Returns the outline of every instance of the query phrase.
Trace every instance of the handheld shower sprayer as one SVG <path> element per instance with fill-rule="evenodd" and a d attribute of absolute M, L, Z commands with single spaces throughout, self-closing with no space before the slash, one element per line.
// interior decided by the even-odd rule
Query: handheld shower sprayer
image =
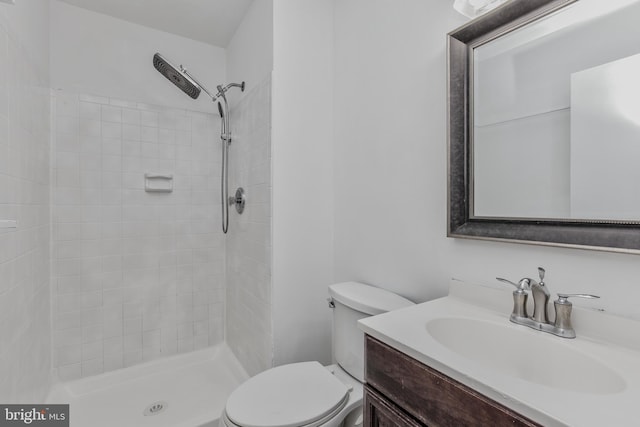
<path fill-rule="evenodd" d="M 224 233 L 227 233 L 229 219 L 228 212 L 229 208 L 228 185 L 228 154 L 229 146 L 232 140 L 230 129 L 230 111 L 225 93 L 232 87 L 238 87 L 243 93 L 245 88 L 245 82 L 237 83 L 230 83 L 225 86 L 217 85 L 218 94 L 213 95 L 192 75 L 181 64 L 178 68 L 173 65 L 159 53 L 156 53 L 153 58 L 153 65 L 161 74 L 193 99 L 197 99 L 203 90 L 215 103 L 220 97 L 224 102 L 224 106 L 218 101 L 218 109 L 221 119 L 222 161 L 221 191 L 222 201 L 222 228 Z M 239 213 L 243 213 L 237 204 L 236 208 Z M 242 207 L 244 207 L 244 198 L 242 198 Z"/>

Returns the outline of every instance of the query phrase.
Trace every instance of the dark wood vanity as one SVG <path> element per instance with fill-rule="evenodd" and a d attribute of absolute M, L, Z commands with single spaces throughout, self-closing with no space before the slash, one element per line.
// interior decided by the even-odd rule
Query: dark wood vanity
<path fill-rule="evenodd" d="M 433 426 L 449 427 L 474 426 L 482 427 L 521 426 L 541 426 L 451 378 L 367 335 L 365 345 L 365 370 L 364 427 L 410 427 Z"/>

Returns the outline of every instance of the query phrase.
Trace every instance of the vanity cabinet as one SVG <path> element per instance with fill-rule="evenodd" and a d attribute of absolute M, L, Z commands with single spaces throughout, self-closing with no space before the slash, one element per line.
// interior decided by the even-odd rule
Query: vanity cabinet
<path fill-rule="evenodd" d="M 466 386 L 371 337 L 366 335 L 365 348 L 365 372 L 364 427 L 413 427 L 428 426 L 451 427 L 470 426 L 468 427 L 541 426 Z"/>

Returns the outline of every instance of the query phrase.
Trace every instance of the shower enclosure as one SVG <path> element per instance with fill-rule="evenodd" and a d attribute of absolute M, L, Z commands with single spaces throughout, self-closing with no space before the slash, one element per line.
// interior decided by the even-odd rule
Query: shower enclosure
<path fill-rule="evenodd" d="M 37 0 L 0 5 L 0 105 L 0 143 L 5 159 L 1 182 L 2 225 L 14 227 L 0 230 L 4 251 L 1 266 L 6 272 L 0 291 L 5 340 L 0 355 L 0 395 L 5 403 L 43 402 L 52 383 L 82 388 L 105 374 L 122 379 L 122 388 L 131 388 L 130 380 L 156 362 L 189 361 L 202 351 L 235 356 L 251 374 L 270 366 L 272 359 L 270 319 L 271 142 L 270 137 L 271 55 L 255 55 L 269 50 L 258 42 L 269 37 L 272 5 L 261 2 L 234 0 L 228 6 L 241 9 L 227 39 L 219 42 L 194 38 L 153 22 L 153 16 L 168 15 L 168 9 L 146 0 L 145 22 L 96 10 L 93 6 L 123 6 L 118 10 L 131 13 L 139 2 Z M 166 83 L 147 61 L 160 49 L 185 55 L 184 59 L 207 76 L 201 82 L 213 88 L 216 82 L 250 79 L 250 85 L 241 96 L 242 84 L 222 85 L 207 97 L 194 98 L 206 88 L 183 72 L 173 74 L 191 84 L 190 99 Z M 234 189 L 241 183 L 250 195 L 245 213 L 229 220 L 228 186 Z M 179 408 L 169 395 L 150 396 L 163 391 L 152 382 L 142 395 L 150 408 Z M 194 22 L 176 15 L 197 6 L 176 5 L 174 23 Z M 222 160 L 217 146 L 217 113 L 221 115 Z M 216 21 L 228 23 L 216 14 L 203 26 L 207 34 Z M 111 393 L 111 397 L 130 403 L 125 393 Z M 233 62 L 238 58 L 258 58 L 260 63 Z M 93 407 L 106 407 L 109 403 L 96 397 Z M 145 408 L 136 405 L 131 410 L 141 417 Z M 265 28 L 265 37 L 255 37 L 255 30 Z M 214 2 L 202 2 L 202 7 L 220 7 Z M 242 196 L 231 199 L 241 208 Z M 136 420 L 117 425 L 141 425 Z M 222 195 L 222 219 L 218 204 Z"/>
<path fill-rule="evenodd" d="M 57 128 L 55 132 L 54 247 L 56 267 L 54 271 L 54 364 L 57 377 L 64 382 L 53 390 L 47 403 L 71 403 L 77 420 L 89 419 L 94 414 L 89 409 L 111 400 L 122 408 L 104 421 L 103 425 L 137 426 L 145 408 L 165 407 L 153 417 L 159 426 L 173 427 L 171 414 L 183 412 L 207 422 L 201 425 L 214 426 L 227 394 L 248 376 L 269 367 L 272 345 L 267 310 L 247 311 L 263 303 L 270 288 L 269 228 L 269 174 L 270 159 L 268 114 L 257 113 L 270 105 L 270 79 L 266 79 L 248 92 L 234 108 L 234 117 L 221 98 L 223 154 L 233 166 L 224 165 L 230 184 L 245 182 L 254 197 L 245 213 L 232 222 L 228 235 L 222 234 L 217 219 L 216 200 L 222 166 L 217 145 L 215 115 L 118 99 L 56 91 L 53 95 Z M 174 178 L 173 192 L 145 192 L 142 178 L 148 171 Z M 192 394 L 223 396 L 193 408 Z M 83 187 L 75 188 L 71 168 L 77 166 Z M 232 128 L 236 144 L 228 145 Z M 238 359 L 243 365 L 232 370 Z"/>

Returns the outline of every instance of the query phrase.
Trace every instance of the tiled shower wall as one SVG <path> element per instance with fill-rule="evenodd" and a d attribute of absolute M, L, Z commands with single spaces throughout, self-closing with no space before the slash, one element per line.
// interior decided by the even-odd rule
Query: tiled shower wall
<path fill-rule="evenodd" d="M 54 367 L 60 379 L 65 380 L 92 375 L 166 356 L 202 348 L 224 340 L 224 241 L 220 226 L 219 182 L 220 164 L 219 118 L 215 115 L 58 91 L 54 93 L 53 210 L 53 271 Z M 145 173 L 173 175 L 173 193 L 152 193 L 144 191 Z"/>
<path fill-rule="evenodd" d="M 232 207 L 230 211 L 230 224 L 226 244 L 227 318 L 227 342 L 251 376 L 272 366 L 273 354 L 273 341 L 271 307 L 271 83 L 270 77 L 255 85 L 247 87 L 248 91 L 231 113 L 231 127 L 233 138 L 229 154 L 229 181 L 230 195 L 234 195 L 236 187 L 243 186 L 247 200 L 245 212 L 239 216 Z"/>
<path fill-rule="evenodd" d="M 50 221 L 49 216 L 49 117 L 50 105 L 49 90 L 48 47 L 46 38 L 41 32 L 47 21 L 47 1 L 33 1 L 15 5 L 0 4 L 0 220 L 17 220 L 17 229 L 0 229 L 0 403 L 40 402 L 44 400 L 50 381 L 50 350 L 51 344 L 49 274 Z"/>

